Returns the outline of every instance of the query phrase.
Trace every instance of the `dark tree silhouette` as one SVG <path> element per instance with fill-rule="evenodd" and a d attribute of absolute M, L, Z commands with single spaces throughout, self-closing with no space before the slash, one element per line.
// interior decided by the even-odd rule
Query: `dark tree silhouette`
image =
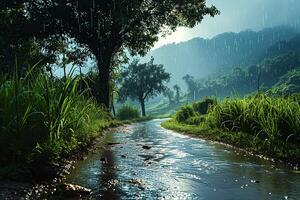
<path fill-rule="evenodd" d="M 138 100 L 140 103 L 143 116 L 146 116 L 145 107 L 145 101 L 152 97 L 153 97 L 164 92 L 168 88 L 164 85 L 170 80 L 170 74 L 165 71 L 163 65 L 153 64 L 154 60 L 153 57 L 149 63 L 139 64 L 139 60 L 134 60 L 121 74 L 121 85 L 120 92 L 121 100 L 126 100 L 128 97 L 134 100 Z"/>

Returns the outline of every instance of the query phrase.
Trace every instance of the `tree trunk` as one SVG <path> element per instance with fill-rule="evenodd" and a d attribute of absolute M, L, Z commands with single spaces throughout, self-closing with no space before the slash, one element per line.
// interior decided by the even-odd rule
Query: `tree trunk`
<path fill-rule="evenodd" d="M 100 82 L 99 88 L 100 94 L 98 98 L 98 102 L 103 105 L 107 108 L 109 108 L 110 101 L 109 92 L 110 87 L 109 86 L 109 71 L 108 67 L 99 67 L 98 65 L 99 70 L 99 74 Z"/>
<path fill-rule="evenodd" d="M 145 108 L 145 104 L 144 100 L 140 100 L 141 108 L 142 112 L 142 116 L 145 117 L 146 115 Z"/>
<path fill-rule="evenodd" d="M 100 94 L 97 100 L 99 101 L 97 102 L 103 105 L 107 108 L 109 108 L 110 104 L 110 88 L 109 84 L 110 80 L 110 76 L 111 58 L 112 54 L 107 54 L 105 55 L 99 55 L 97 58 L 97 65 L 99 73 L 99 77 L 100 81 L 99 90 Z"/>

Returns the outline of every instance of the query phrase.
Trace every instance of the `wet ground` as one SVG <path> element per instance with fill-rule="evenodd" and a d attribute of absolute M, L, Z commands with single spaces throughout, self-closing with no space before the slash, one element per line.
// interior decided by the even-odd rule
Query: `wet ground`
<path fill-rule="evenodd" d="M 265 199 L 300 199 L 300 171 L 293 170 L 253 156 L 248 155 L 225 146 L 186 136 L 161 128 L 160 123 L 164 120 L 153 120 L 146 122 L 130 125 L 122 131 L 108 134 L 103 142 L 105 145 L 99 144 L 99 148 L 86 159 L 78 162 L 75 168 L 67 178 L 66 182 L 80 185 L 92 189 L 93 193 L 91 198 L 96 199 L 208 199 L 248 200 Z"/>

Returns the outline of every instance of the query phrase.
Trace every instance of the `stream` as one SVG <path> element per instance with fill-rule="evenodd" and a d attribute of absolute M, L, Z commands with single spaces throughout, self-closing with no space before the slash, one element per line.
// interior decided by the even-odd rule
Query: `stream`
<path fill-rule="evenodd" d="M 166 119 L 155 120 L 128 125 L 122 130 L 115 132 L 106 135 L 102 142 L 86 159 L 78 162 L 67 178 L 66 182 L 83 186 L 92 189 L 92 199 L 208 199 L 244 200 L 269 199 L 300 199 L 300 172 L 242 152 L 226 146 L 180 134 L 163 128 L 159 125 Z"/>

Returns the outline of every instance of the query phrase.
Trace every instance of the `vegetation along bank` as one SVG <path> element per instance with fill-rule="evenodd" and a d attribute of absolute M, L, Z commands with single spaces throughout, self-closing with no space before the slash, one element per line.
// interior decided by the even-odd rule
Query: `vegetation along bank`
<path fill-rule="evenodd" d="M 88 91 L 80 89 L 84 81 L 78 77 L 69 78 L 65 80 L 57 79 L 52 79 L 47 75 L 42 73 L 30 72 L 21 79 L 14 75 L 2 75 L 0 78 L 0 145 L 1 158 L 0 159 L 1 167 L 0 178 L 13 178 L 16 171 L 15 169 L 22 169 L 29 166 L 38 166 L 35 164 L 51 163 L 55 162 L 65 157 L 78 149 L 83 147 L 99 135 L 100 131 L 109 127 L 121 124 L 114 120 L 107 110 L 96 104 L 95 100 L 91 96 Z M 32 176 L 35 169 L 29 169 L 24 172 L 27 177 Z M 20 173 L 14 176 L 20 178 Z"/>
<path fill-rule="evenodd" d="M 228 98 L 220 102 L 208 98 L 200 102 L 196 102 L 191 105 L 185 106 L 180 109 L 171 120 L 167 121 L 161 125 L 165 128 L 170 129 L 202 138 L 225 143 L 255 153 L 297 165 L 299 164 L 300 156 L 300 104 L 299 97 L 296 95 L 286 98 L 280 97 L 269 97 L 263 94 L 259 94 L 245 98 Z"/>

